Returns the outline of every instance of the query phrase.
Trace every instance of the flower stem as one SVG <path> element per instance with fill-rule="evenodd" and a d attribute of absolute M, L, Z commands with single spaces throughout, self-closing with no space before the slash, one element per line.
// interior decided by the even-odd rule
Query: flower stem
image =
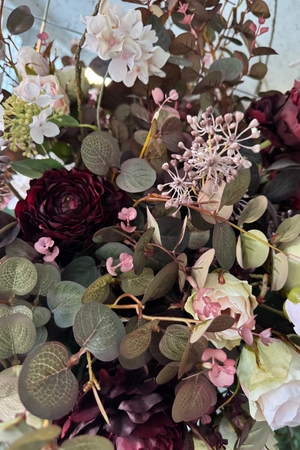
<path fill-rule="evenodd" d="M 271 141 L 269 140 L 267 140 L 263 142 L 260 144 L 260 149 L 262 150 L 270 146 L 271 145 L 272 145 Z"/>
<path fill-rule="evenodd" d="M 17 225 L 17 221 L 13 222 L 12 222 L 6 225 L 2 228 L 0 230 L 0 235 L 7 231 L 8 230 L 16 225 Z"/>
<path fill-rule="evenodd" d="M 286 318 L 285 314 L 281 311 L 267 305 L 263 304 L 259 305 L 259 307 L 263 308 L 269 311 L 279 315 L 282 317 Z"/>
<path fill-rule="evenodd" d="M 101 130 L 100 117 L 100 108 L 103 95 L 105 85 L 105 81 L 108 75 L 108 70 L 107 70 L 103 78 L 103 80 L 99 94 L 97 102 L 97 121 L 98 129 Z"/>

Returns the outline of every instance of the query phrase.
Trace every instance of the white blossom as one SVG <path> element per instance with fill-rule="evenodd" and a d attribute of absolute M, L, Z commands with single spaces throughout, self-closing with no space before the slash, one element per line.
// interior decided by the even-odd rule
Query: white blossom
<path fill-rule="evenodd" d="M 32 140 L 38 144 L 42 144 L 44 141 L 44 136 L 49 137 L 53 137 L 59 135 L 59 127 L 55 124 L 51 122 L 47 122 L 47 118 L 52 114 L 52 108 L 50 107 L 40 112 L 39 116 L 33 116 L 33 122 L 28 126 L 31 128 L 30 133 Z"/>
<path fill-rule="evenodd" d="M 49 106 L 52 100 L 59 99 L 63 97 L 63 95 L 51 95 L 51 88 L 50 83 L 46 83 L 42 87 L 40 81 L 40 75 L 34 77 L 34 81 L 31 80 L 26 83 L 21 94 L 18 89 L 14 89 L 14 93 L 24 101 L 30 105 L 35 104 L 42 108 Z"/>

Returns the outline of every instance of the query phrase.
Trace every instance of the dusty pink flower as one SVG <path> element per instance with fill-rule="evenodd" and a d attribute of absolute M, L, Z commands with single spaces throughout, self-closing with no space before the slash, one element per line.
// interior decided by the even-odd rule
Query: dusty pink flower
<path fill-rule="evenodd" d="M 127 226 L 124 222 L 121 222 L 121 226 L 124 231 L 131 232 L 135 231 L 136 227 L 137 226 L 130 226 L 130 224 L 129 222 L 133 220 L 137 217 L 137 212 L 135 208 L 131 207 L 129 208 L 122 208 L 121 212 L 118 213 L 118 218 L 127 222 Z"/>
<path fill-rule="evenodd" d="M 253 343 L 253 335 L 251 330 L 254 328 L 256 323 L 255 318 L 258 315 L 255 315 L 249 319 L 241 326 L 237 329 L 239 334 L 246 343 L 252 347 Z"/>
<path fill-rule="evenodd" d="M 163 91 L 159 88 L 158 87 L 153 90 L 152 91 L 152 96 L 154 100 L 154 101 L 157 105 L 164 100 L 164 96 Z"/>
<path fill-rule="evenodd" d="M 189 5 L 188 3 L 182 4 L 183 3 L 179 1 L 179 6 L 177 11 L 178 13 L 182 13 L 185 14 L 187 10 Z"/>
<path fill-rule="evenodd" d="M 211 382 L 217 387 L 228 387 L 233 383 L 234 379 L 234 375 L 236 372 L 235 365 L 235 361 L 231 359 L 227 359 L 227 355 L 223 350 L 217 349 L 213 349 L 207 348 L 203 353 L 202 357 L 202 361 L 207 361 L 211 359 L 212 363 L 207 362 L 203 364 L 205 368 L 211 369 L 208 373 Z M 223 363 L 223 366 L 220 366 L 216 361 L 216 360 Z"/>
<path fill-rule="evenodd" d="M 271 337 L 271 328 L 268 328 L 260 333 L 259 336 L 263 344 L 267 346 L 271 343 L 274 342 L 279 342 L 279 340 Z"/>
<path fill-rule="evenodd" d="M 121 272 L 126 272 L 130 271 L 133 267 L 133 257 L 125 252 L 120 254 L 119 259 L 120 263 L 115 266 L 113 266 L 113 257 L 109 257 L 106 262 L 106 266 L 108 273 L 109 273 L 114 276 L 117 276 L 116 269 L 120 267 Z"/>
<path fill-rule="evenodd" d="M 58 255 L 59 253 L 59 248 L 56 246 L 53 248 L 51 253 L 50 248 L 54 246 L 54 241 L 49 237 L 41 237 L 34 245 L 35 250 L 44 255 L 43 260 L 46 262 L 53 262 Z"/>
<path fill-rule="evenodd" d="M 259 20 L 259 24 L 261 24 L 261 25 L 265 23 L 266 19 L 262 17 L 259 17 L 258 22 Z"/>

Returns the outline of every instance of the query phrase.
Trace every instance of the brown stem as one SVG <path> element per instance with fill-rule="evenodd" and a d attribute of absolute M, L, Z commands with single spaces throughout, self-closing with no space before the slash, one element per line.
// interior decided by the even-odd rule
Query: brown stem
<path fill-rule="evenodd" d="M 12 222 L 8 224 L 2 228 L 0 230 L 0 235 L 7 231 L 9 229 L 13 227 L 17 224 L 17 221 L 13 222 Z"/>
<path fill-rule="evenodd" d="M 0 15 L 0 39 L 3 40 L 4 40 L 3 34 L 2 31 L 2 25 L 1 27 L 2 21 L 3 11 L 4 5 L 4 1 L 6 0 L 1 0 Z"/>
<path fill-rule="evenodd" d="M 207 440 L 200 432 L 198 428 L 191 422 L 187 422 L 187 424 L 192 430 L 206 445 L 209 450 L 214 450 L 214 449 Z"/>

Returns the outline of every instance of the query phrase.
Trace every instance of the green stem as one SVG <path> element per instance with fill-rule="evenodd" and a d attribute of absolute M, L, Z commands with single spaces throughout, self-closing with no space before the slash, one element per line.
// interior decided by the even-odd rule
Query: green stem
<path fill-rule="evenodd" d="M 16 221 L 14 222 L 12 222 L 8 224 L 2 228 L 0 230 L 0 235 L 7 231 L 8 230 L 16 225 L 17 225 L 18 222 Z"/>
<path fill-rule="evenodd" d="M 269 140 L 267 140 L 263 142 L 260 144 L 260 149 L 262 150 L 270 146 L 271 144 L 272 146 L 272 142 Z"/>
<path fill-rule="evenodd" d="M 105 85 L 105 81 L 108 75 L 108 70 L 107 70 L 103 78 L 103 83 L 102 83 L 98 98 L 97 103 L 97 121 L 98 129 L 101 130 L 100 117 L 100 108 L 103 95 Z"/>

